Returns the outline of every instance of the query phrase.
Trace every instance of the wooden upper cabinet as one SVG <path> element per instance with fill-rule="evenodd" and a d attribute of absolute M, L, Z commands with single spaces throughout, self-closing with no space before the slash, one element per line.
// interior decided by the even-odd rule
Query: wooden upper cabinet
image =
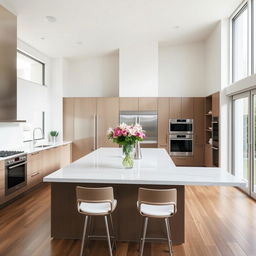
<path fill-rule="evenodd" d="M 143 98 L 144 97 L 140 98 L 139 99 L 139 111 L 157 111 L 157 98 L 155 97 L 149 97 Z"/>
<path fill-rule="evenodd" d="M 114 143 L 107 139 L 107 131 L 110 127 L 114 127 L 118 125 L 119 123 L 119 98 L 114 97 L 112 98 L 98 98 L 97 101 L 97 139 L 96 137 L 97 143 L 97 148 L 102 147 L 117 147 L 119 146 L 115 143 Z"/>
<path fill-rule="evenodd" d="M 130 97 L 122 97 L 120 98 L 119 99 L 119 107 L 120 111 L 138 111 L 139 109 L 139 100 L 138 98 Z"/>
<path fill-rule="evenodd" d="M 172 119 L 177 119 L 182 118 L 181 113 L 182 115 L 181 110 L 181 106 L 182 102 L 180 97 L 171 97 L 169 100 L 169 118 Z"/>
<path fill-rule="evenodd" d="M 168 129 L 169 111 L 169 98 L 158 98 L 158 147 L 167 149 L 168 147 L 168 136 L 169 132 Z"/>
<path fill-rule="evenodd" d="M 190 97 L 182 97 L 181 100 L 181 117 L 184 119 L 189 119 L 194 117 L 194 98 Z"/>
<path fill-rule="evenodd" d="M 220 117 L 219 116 L 220 100 L 219 99 L 220 95 L 219 97 L 219 92 L 218 92 L 212 95 L 212 116 L 216 117 Z"/>
<path fill-rule="evenodd" d="M 67 141 L 73 141 L 74 137 L 74 99 L 72 98 L 64 98 L 63 101 L 63 139 Z"/>

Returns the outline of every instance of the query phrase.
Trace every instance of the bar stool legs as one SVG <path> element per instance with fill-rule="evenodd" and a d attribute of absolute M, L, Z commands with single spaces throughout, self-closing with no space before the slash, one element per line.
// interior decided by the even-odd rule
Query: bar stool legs
<path fill-rule="evenodd" d="M 104 216 L 106 229 L 107 237 L 108 244 L 109 248 L 109 252 L 110 256 L 112 256 L 112 249 L 110 237 L 109 228 L 107 216 Z"/>
<path fill-rule="evenodd" d="M 86 236 L 87 231 L 88 232 L 91 225 L 92 220 L 92 216 L 85 216 L 84 228 L 83 233 L 82 241 L 80 255 L 81 256 L 85 255 L 84 252 L 84 251 L 88 246 L 90 237 L 88 233 L 88 236 Z M 113 256 L 112 249 L 110 232 L 109 230 L 108 215 L 105 215 L 104 218 L 106 230 L 107 235 L 107 239 L 109 250 L 109 255 L 112 256 Z M 113 247 L 116 247 L 116 238 L 113 223 L 112 216 L 110 215 L 109 214 L 110 218 L 112 232 L 114 233 L 113 243 Z"/>
<path fill-rule="evenodd" d="M 171 233 L 170 229 L 169 218 L 165 218 L 165 222 L 167 235 L 168 244 L 170 256 L 172 256 L 173 253 L 172 246 Z"/>
<path fill-rule="evenodd" d="M 114 235 L 113 244 L 113 248 L 116 249 L 117 249 L 117 245 L 116 240 L 117 234 L 115 229 L 113 223 L 112 215 L 110 214 L 109 216 L 111 225 L 112 231 Z"/>
<path fill-rule="evenodd" d="M 83 256 L 84 248 L 85 241 L 87 228 L 88 220 L 89 217 L 87 215 L 85 218 L 84 227 L 82 240 L 82 244 L 80 254 L 80 256 Z"/>
<path fill-rule="evenodd" d="M 142 242 L 140 249 L 140 256 L 143 256 L 144 247 L 146 235 L 147 228 L 148 222 L 148 217 L 145 217 L 144 225 L 143 229 L 143 233 Z"/>
<path fill-rule="evenodd" d="M 144 223 L 143 225 L 143 229 L 139 242 L 139 246 L 140 256 L 143 256 L 144 248 L 146 237 L 147 228 L 148 224 L 148 217 L 145 217 Z M 165 218 L 165 223 L 167 235 L 167 239 L 169 250 L 169 252 L 170 256 L 174 255 L 173 254 L 172 242 L 171 237 L 171 232 L 170 227 L 169 218 Z"/>

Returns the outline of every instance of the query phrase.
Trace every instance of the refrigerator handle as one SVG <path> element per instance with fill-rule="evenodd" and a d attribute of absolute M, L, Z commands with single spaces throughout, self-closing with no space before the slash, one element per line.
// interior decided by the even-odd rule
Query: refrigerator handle
<path fill-rule="evenodd" d="M 140 117 L 138 115 L 137 119 L 137 123 L 140 124 Z"/>
<path fill-rule="evenodd" d="M 96 137 L 95 135 L 96 139 L 96 149 L 98 149 L 98 129 L 99 119 L 97 113 L 96 116 Z"/>
<path fill-rule="evenodd" d="M 93 119 L 93 150 L 97 149 L 96 148 L 96 114 L 94 114 Z"/>

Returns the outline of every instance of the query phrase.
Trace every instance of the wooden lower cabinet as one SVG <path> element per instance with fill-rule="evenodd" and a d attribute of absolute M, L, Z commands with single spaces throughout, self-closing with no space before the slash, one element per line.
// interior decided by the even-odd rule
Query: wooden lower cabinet
<path fill-rule="evenodd" d="M 39 151 L 34 153 L 28 154 L 27 159 L 27 184 L 28 188 L 32 187 L 42 182 L 43 175 L 42 160 L 42 151 Z"/>
<path fill-rule="evenodd" d="M 43 177 L 71 163 L 71 144 L 64 144 L 66 145 L 55 146 L 57 147 L 42 150 L 37 152 L 31 153 L 27 155 L 27 185 L 14 192 L 7 196 L 5 196 L 5 176 L 4 161 L 0 161 L 0 205 L 12 199 L 25 192 L 35 186 L 39 184 L 43 181 Z"/>
<path fill-rule="evenodd" d="M 194 166 L 194 157 L 192 156 L 190 157 L 171 157 L 173 161 L 176 166 Z"/>

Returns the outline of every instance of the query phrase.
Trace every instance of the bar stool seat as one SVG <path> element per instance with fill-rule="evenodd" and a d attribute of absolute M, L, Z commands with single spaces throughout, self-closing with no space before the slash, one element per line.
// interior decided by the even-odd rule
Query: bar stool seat
<path fill-rule="evenodd" d="M 113 209 L 111 209 L 111 204 L 109 203 L 89 203 L 81 202 L 79 206 L 79 210 L 84 213 L 90 214 L 101 215 L 105 215 L 111 212 L 112 210 L 112 213 L 115 209 L 117 204 L 117 200 L 113 200 L 113 201 L 112 205 Z"/>
<path fill-rule="evenodd" d="M 88 244 L 88 240 L 93 237 L 98 238 L 102 236 L 90 235 L 90 227 L 91 219 L 96 216 L 100 216 L 104 217 L 106 230 L 106 236 L 103 236 L 107 238 L 109 253 L 110 256 L 113 256 L 112 250 L 116 245 L 116 238 L 111 214 L 113 213 L 117 205 L 117 200 L 114 199 L 113 187 L 109 187 L 93 188 L 76 186 L 77 204 L 78 213 L 85 215 L 84 228 L 81 247 L 80 256 L 84 256 L 84 250 Z M 113 234 L 113 236 L 110 235 L 109 225 L 108 222 L 108 217 L 110 220 L 111 227 Z"/>
<path fill-rule="evenodd" d="M 159 218 L 157 217 L 172 216 L 175 212 L 175 210 L 174 205 L 155 205 L 145 204 L 141 204 L 140 206 L 140 210 L 142 214 L 147 215 L 149 216 Z M 139 208 L 139 204 L 138 202 L 138 206 Z"/>
<path fill-rule="evenodd" d="M 163 219 L 165 222 L 169 252 L 170 256 L 174 255 L 173 254 L 171 235 L 171 231 L 169 219 L 176 214 L 177 210 L 177 189 L 157 189 L 139 188 L 139 192 L 138 196 L 137 207 L 140 215 L 144 217 L 144 223 L 142 233 L 139 242 L 139 246 L 140 256 L 143 256 L 145 240 L 150 240 L 146 237 L 148 222 L 149 218 L 154 218 Z M 151 240 L 154 238 L 150 238 Z"/>

